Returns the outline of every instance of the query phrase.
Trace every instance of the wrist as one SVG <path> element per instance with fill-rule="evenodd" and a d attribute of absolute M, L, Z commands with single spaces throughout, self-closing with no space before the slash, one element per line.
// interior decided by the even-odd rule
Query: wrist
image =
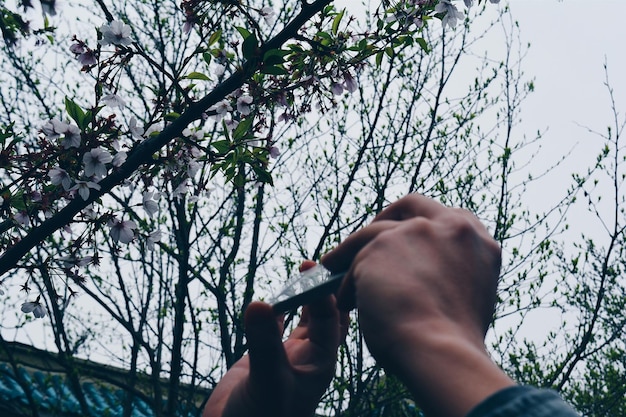
<path fill-rule="evenodd" d="M 451 417 L 463 417 L 473 408 L 485 399 L 500 390 L 516 384 L 491 359 L 484 346 L 482 337 L 452 325 L 444 324 L 432 325 L 427 326 L 414 326 L 403 331 L 404 337 L 398 340 L 393 352 L 389 352 L 386 358 L 393 357 L 393 361 L 384 366 L 399 377 L 408 388 L 427 416 L 433 415 Z"/>

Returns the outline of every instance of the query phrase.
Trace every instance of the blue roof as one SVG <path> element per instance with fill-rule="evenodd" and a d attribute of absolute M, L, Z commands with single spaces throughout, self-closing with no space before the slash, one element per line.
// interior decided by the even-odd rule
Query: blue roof
<path fill-rule="evenodd" d="M 37 406 L 40 415 L 65 417 L 82 416 L 79 403 L 69 386 L 66 380 L 57 374 L 51 374 L 38 371 L 29 372 L 23 367 L 19 367 L 18 371 L 22 379 L 31 390 L 32 397 Z M 124 395 L 124 390 L 92 382 L 83 382 L 82 386 L 85 397 L 93 415 L 109 417 L 121 417 L 123 413 L 122 402 Z M 0 361 L 0 410 L 7 409 L 17 415 L 30 415 L 30 407 L 24 390 L 19 384 L 12 367 Z M 133 401 L 132 417 L 154 417 L 154 412 L 146 402 L 136 397 Z M 195 417 L 199 411 L 195 409 L 179 413 L 179 417 Z"/>

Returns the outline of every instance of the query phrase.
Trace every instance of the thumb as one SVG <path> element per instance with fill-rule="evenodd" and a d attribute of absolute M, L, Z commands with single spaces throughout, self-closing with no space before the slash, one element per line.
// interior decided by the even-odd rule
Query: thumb
<path fill-rule="evenodd" d="M 275 392 L 285 371 L 289 367 L 282 341 L 282 335 L 271 305 L 260 302 L 253 302 L 247 307 L 245 315 L 245 327 L 249 351 L 250 375 L 250 388 L 254 390 L 256 394 L 263 396 L 270 394 L 269 390 Z"/>

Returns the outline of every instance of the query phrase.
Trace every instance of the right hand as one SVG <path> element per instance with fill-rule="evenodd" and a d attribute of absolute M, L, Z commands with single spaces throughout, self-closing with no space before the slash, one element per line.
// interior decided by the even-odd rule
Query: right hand
<path fill-rule="evenodd" d="M 493 315 L 500 264 L 500 248 L 477 218 L 468 211 L 446 207 L 424 196 L 410 195 L 384 209 L 370 225 L 350 236 L 336 248 L 322 258 L 322 263 L 332 271 L 349 270 L 338 294 L 338 306 L 342 309 L 358 308 L 360 326 L 372 355 L 386 369 L 395 373 L 408 385 L 424 409 L 446 406 L 442 403 L 424 404 L 455 386 L 449 379 L 462 377 L 465 383 L 472 383 L 472 373 L 483 365 L 490 369 L 490 361 L 484 348 L 484 337 Z M 491 373 L 495 385 L 487 387 L 447 414 L 443 412 L 437 415 L 461 415 L 483 397 L 504 384 L 512 385 L 512 380 Z"/>

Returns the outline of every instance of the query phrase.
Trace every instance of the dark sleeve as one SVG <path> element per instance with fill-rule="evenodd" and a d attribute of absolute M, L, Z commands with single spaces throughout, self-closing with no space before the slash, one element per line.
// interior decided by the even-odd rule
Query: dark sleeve
<path fill-rule="evenodd" d="M 466 417 L 570 417 L 579 417 L 578 413 L 566 403 L 561 398 L 556 392 L 546 389 L 540 389 L 528 386 L 516 386 L 504 389 L 494 394 L 475 407 Z"/>

